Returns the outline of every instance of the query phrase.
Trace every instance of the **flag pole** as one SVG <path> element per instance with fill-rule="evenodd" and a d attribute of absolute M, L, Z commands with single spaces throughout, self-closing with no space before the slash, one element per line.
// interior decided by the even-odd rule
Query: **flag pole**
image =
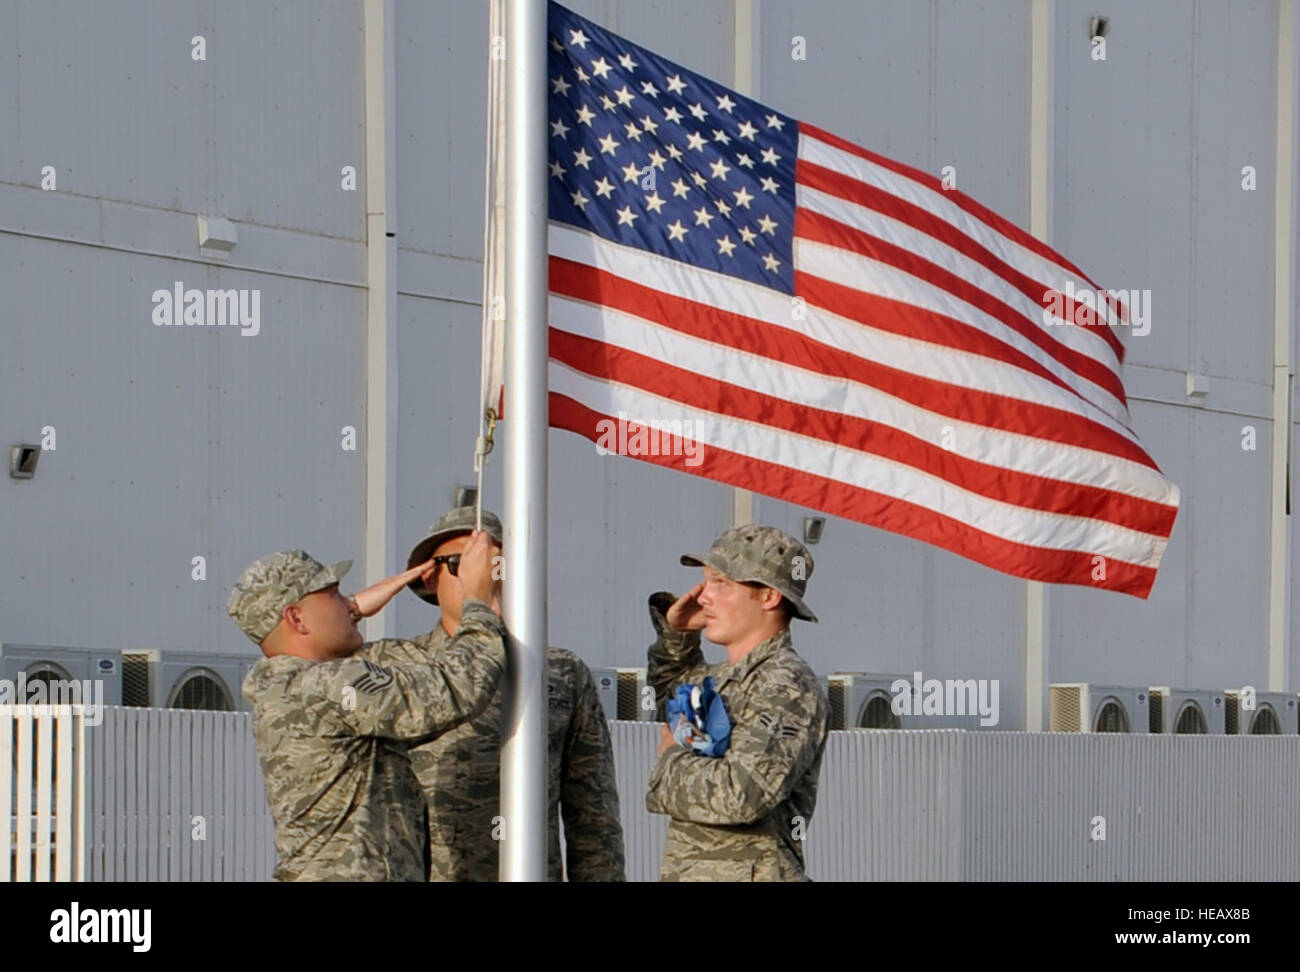
<path fill-rule="evenodd" d="M 508 669 L 504 686 L 501 804 L 505 836 L 500 852 L 500 878 L 509 881 L 541 881 L 546 879 L 547 833 L 547 695 L 546 672 L 548 353 L 547 292 L 547 221 L 548 217 L 546 81 L 547 0 L 509 0 L 506 6 L 506 232 L 505 255 L 506 326 L 505 385 L 510 419 L 504 423 L 504 545 L 503 610 L 508 631 Z"/>

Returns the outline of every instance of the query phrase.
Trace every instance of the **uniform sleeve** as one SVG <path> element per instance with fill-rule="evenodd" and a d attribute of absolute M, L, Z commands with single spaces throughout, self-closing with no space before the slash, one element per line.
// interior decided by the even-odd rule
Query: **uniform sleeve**
<path fill-rule="evenodd" d="M 747 825 L 759 820 L 786 799 L 795 784 L 816 758 L 827 717 L 815 694 L 803 693 L 792 683 L 777 684 L 780 675 L 760 689 L 746 710 L 753 714 L 733 726 L 731 744 L 723 758 L 710 758 L 673 746 L 659 756 L 649 781 L 646 808 L 651 812 L 667 814 L 674 819 L 713 825 Z"/>
<path fill-rule="evenodd" d="M 700 631 L 679 632 L 670 628 L 666 620 L 666 613 L 676 599 L 670 592 L 657 592 L 649 597 L 650 616 L 657 635 L 656 640 L 648 649 L 647 683 L 654 688 L 656 704 L 656 719 L 664 721 L 666 701 L 678 685 L 689 682 L 700 681 L 707 667 L 700 647 Z"/>
<path fill-rule="evenodd" d="M 365 644 L 350 658 L 358 660 L 367 659 L 383 667 L 394 666 L 408 666 L 412 664 L 423 664 L 428 653 L 419 650 L 417 645 L 408 640 L 396 638 L 382 638 Z"/>
<path fill-rule="evenodd" d="M 347 658 L 314 666 L 302 674 L 299 691 L 328 705 L 328 715 L 354 735 L 409 740 L 438 735 L 482 712 L 494 695 L 505 666 L 504 630 L 500 620 L 482 601 L 466 600 L 460 626 L 446 649 L 424 663 L 380 664 L 370 658 L 370 651 Z"/>
<path fill-rule="evenodd" d="M 625 882 L 624 840 L 619 817 L 619 804 L 612 747 L 608 726 L 590 671 L 580 660 L 575 659 L 573 685 L 574 703 L 565 743 L 561 776 L 561 807 L 565 837 L 567 874 L 570 881 Z"/>

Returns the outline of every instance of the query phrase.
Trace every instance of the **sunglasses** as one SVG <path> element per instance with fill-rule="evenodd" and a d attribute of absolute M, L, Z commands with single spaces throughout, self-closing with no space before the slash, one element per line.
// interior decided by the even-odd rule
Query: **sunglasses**
<path fill-rule="evenodd" d="M 458 575 L 459 564 L 462 556 L 459 552 L 454 554 L 436 556 L 432 558 L 432 562 L 436 565 L 446 563 L 449 574 L 454 577 Z"/>

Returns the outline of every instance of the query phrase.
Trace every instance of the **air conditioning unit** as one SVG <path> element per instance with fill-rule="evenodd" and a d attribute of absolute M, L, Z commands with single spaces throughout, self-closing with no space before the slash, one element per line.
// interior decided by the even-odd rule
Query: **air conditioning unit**
<path fill-rule="evenodd" d="M 1300 712 L 1295 694 L 1266 692 L 1255 694 L 1254 709 L 1244 709 L 1245 694 L 1239 689 L 1229 689 L 1224 692 L 1226 698 L 1227 734 L 1278 735 L 1294 735 L 1300 732 Z"/>
<path fill-rule="evenodd" d="M 1146 733 L 1150 731 L 1150 691 L 1148 687 L 1112 686 L 1084 683 L 1054 683 L 1049 686 L 1050 707 L 1049 730 L 1053 732 L 1127 732 Z"/>
<path fill-rule="evenodd" d="M 595 684 L 596 692 L 606 719 L 613 720 L 618 718 L 618 671 L 614 668 L 592 668 L 591 673 Z"/>
<path fill-rule="evenodd" d="M 120 657 L 117 652 L 83 648 L 22 645 L 5 643 L 0 645 L 0 676 L 13 686 L 11 703 L 24 704 L 28 702 L 65 703 L 76 697 L 89 704 L 98 700 L 105 705 L 121 705 Z M 46 687 L 35 695 L 31 686 L 34 681 L 44 682 Z M 91 683 L 92 697 L 86 698 L 84 694 L 87 681 Z M 81 693 L 72 697 L 71 692 Z"/>
<path fill-rule="evenodd" d="M 244 677 L 259 658 L 251 656 L 235 656 L 173 651 L 131 651 L 122 653 L 122 692 L 124 704 L 163 708 L 175 708 L 214 711 L 250 711 L 239 690 Z"/>
<path fill-rule="evenodd" d="M 1226 693 L 1210 690 L 1194 690 L 1172 689 L 1166 686 L 1151 686 L 1149 698 L 1149 731 L 1153 733 L 1184 734 L 1224 734 L 1226 730 Z"/>
<path fill-rule="evenodd" d="M 160 653 L 156 651 L 123 651 L 122 656 L 122 705 L 130 707 L 161 707 L 158 700 L 160 675 Z"/>
<path fill-rule="evenodd" d="M 639 721 L 654 720 L 655 713 L 653 709 L 645 710 L 640 706 L 647 683 L 646 668 L 591 668 L 603 710 L 608 720 Z"/>
<path fill-rule="evenodd" d="M 881 729 L 935 729 L 954 728 L 969 729 L 992 728 L 998 725 L 982 726 L 978 708 L 979 697 L 972 692 L 977 684 L 974 680 L 947 680 L 943 682 L 945 712 L 941 714 L 924 714 L 924 684 L 933 680 L 923 679 L 923 692 L 919 697 L 912 676 L 856 672 L 837 672 L 828 676 L 826 689 L 830 708 L 830 729 L 874 728 Z M 900 681 L 905 683 L 907 698 L 896 707 L 893 687 Z"/>
<path fill-rule="evenodd" d="M 618 677 L 618 702 L 617 707 L 618 719 L 628 721 L 651 721 L 655 720 L 654 698 L 650 695 L 651 709 L 644 708 L 643 701 L 647 696 L 647 669 L 623 667 L 616 669 Z"/>

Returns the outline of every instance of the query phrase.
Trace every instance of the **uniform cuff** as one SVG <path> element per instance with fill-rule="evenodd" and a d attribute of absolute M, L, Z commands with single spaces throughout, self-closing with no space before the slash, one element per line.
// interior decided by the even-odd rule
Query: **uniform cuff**
<path fill-rule="evenodd" d="M 671 592 L 657 592 L 649 596 L 648 603 L 650 615 L 660 646 L 672 655 L 677 655 L 698 647 L 700 642 L 700 631 L 677 631 L 670 627 L 666 619 L 666 612 L 677 599 Z"/>
<path fill-rule="evenodd" d="M 471 598 L 463 602 L 461 616 L 461 621 L 472 620 L 481 623 L 499 633 L 504 631 L 503 621 L 486 602 Z"/>

